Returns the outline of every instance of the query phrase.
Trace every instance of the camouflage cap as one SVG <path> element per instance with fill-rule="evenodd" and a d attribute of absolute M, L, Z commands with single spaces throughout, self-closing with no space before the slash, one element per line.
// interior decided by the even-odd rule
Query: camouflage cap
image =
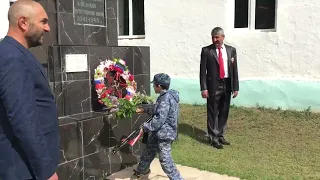
<path fill-rule="evenodd" d="M 159 85 L 167 86 L 171 85 L 170 84 L 171 79 L 169 75 L 164 73 L 158 73 L 160 74 L 156 74 L 154 77 L 152 82 L 150 83 L 155 83 Z"/>

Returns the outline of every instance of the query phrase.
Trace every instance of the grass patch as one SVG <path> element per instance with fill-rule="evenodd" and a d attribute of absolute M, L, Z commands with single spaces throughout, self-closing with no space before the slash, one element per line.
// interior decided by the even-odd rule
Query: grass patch
<path fill-rule="evenodd" d="M 261 179 L 288 179 L 292 180 L 299 179 L 320 179 L 320 114 L 311 113 L 309 108 L 303 112 L 291 111 L 284 111 L 279 108 L 277 110 L 273 110 L 262 107 L 254 108 L 231 107 L 230 116 L 228 122 L 228 128 L 226 132 L 226 139 L 231 142 L 231 146 L 226 146 L 221 150 L 214 149 L 206 143 L 206 106 L 202 105 L 181 105 L 180 113 L 179 136 L 179 140 L 174 143 L 172 153 L 174 160 L 176 163 L 222 174 L 239 177 L 242 179 L 254 180 Z"/>

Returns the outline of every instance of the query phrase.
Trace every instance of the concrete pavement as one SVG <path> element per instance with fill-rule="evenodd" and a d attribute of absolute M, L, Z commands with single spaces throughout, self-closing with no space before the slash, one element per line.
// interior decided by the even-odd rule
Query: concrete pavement
<path fill-rule="evenodd" d="M 181 174 L 185 180 L 239 180 L 239 178 L 227 176 L 228 175 L 222 175 L 215 173 L 204 171 L 199 170 L 195 168 L 185 166 L 177 165 L 177 167 Z M 151 170 L 151 174 L 147 177 L 142 179 L 145 180 L 169 180 L 163 171 L 159 162 L 159 159 L 155 159 L 152 163 L 150 168 Z M 131 175 L 133 174 L 133 170 L 136 166 L 132 167 L 130 167 L 111 175 L 107 177 L 107 180 L 130 180 Z"/>

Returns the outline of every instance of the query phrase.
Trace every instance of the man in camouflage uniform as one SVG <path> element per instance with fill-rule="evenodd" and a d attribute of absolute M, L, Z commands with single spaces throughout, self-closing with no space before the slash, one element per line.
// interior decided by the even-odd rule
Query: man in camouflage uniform
<path fill-rule="evenodd" d="M 171 146 L 177 135 L 177 122 L 179 111 L 179 92 L 175 90 L 169 89 L 170 83 L 170 78 L 167 74 L 161 73 L 155 75 L 153 81 L 152 81 L 155 93 L 160 94 L 157 100 L 155 105 L 154 116 L 150 123 L 145 123 L 143 129 L 146 132 L 150 132 L 150 136 L 147 143 L 146 147 L 140 159 L 140 162 L 134 174 L 131 178 L 131 180 L 139 179 L 143 176 L 150 174 L 150 165 L 152 161 L 153 161 L 158 151 L 159 155 L 159 159 L 163 170 L 166 173 L 170 180 L 183 180 L 180 174 L 175 165 L 171 156 Z"/>

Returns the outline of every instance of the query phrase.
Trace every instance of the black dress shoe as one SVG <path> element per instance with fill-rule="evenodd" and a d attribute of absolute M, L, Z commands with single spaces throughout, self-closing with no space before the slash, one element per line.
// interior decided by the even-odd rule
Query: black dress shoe
<path fill-rule="evenodd" d="M 222 143 L 221 145 L 218 141 L 214 140 L 211 142 L 211 144 L 212 146 L 218 149 L 223 149 Z"/>
<path fill-rule="evenodd" d="M 229 143 L 224 137 L 220 137 L 222 138 L 219 138 L 219 142 L 224 145 L 230 145 L 230 141 Z"/>

